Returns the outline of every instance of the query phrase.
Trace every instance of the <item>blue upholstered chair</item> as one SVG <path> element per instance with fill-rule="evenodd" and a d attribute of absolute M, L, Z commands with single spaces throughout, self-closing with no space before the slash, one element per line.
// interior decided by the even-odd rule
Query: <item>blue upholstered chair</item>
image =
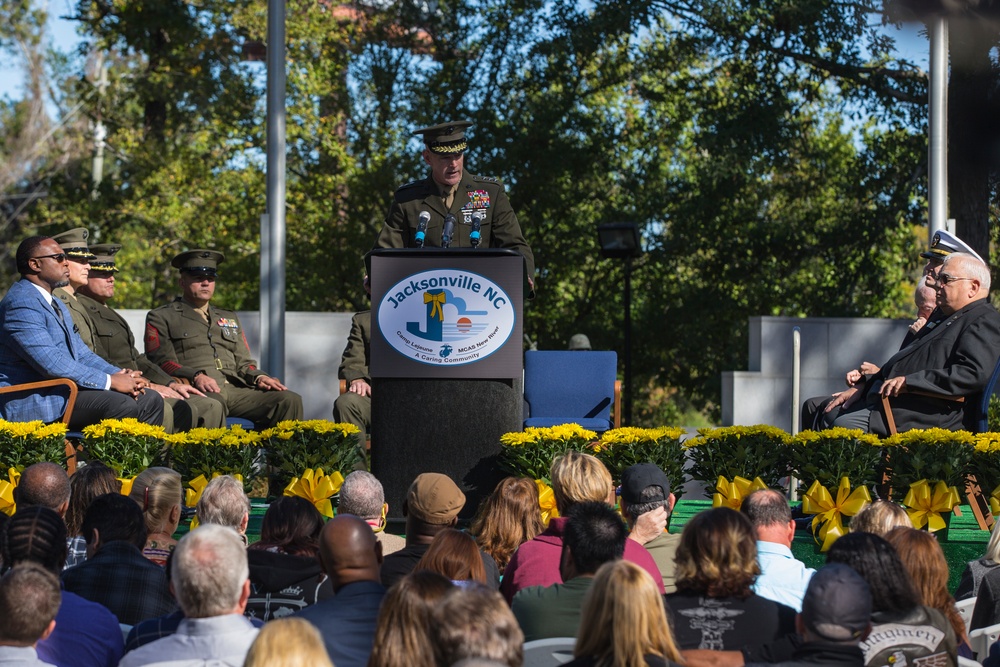
<path fill-rule="evenodd" d="M 611 351 L 526 351 L 524 363 L 524 396 L 528 406 L 528 417 L 524 423 L 524 427 L 546 427 L 575 422 L 585 429 L 602 432 L 620 425 L 620 384 L 617 380 L 617 354 Z"/>

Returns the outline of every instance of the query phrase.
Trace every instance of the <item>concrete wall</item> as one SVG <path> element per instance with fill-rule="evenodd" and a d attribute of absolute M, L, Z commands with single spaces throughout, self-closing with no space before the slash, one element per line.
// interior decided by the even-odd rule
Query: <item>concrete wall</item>
<path fill-rule="evenodd" d="M 792 410 L 793 328 L 799 326 L 801 333 L 801 401 L 814 396 L 830 394 L 845 389 L 844 374 L 866 360 L 880 365 L 897 351 L 911 320 L 898 320 L 855 318 L 810 318 L 754 317 L 750 321 L 748 370 L 722 372 L 722 425 L 768 424 L 791 431 Z"/>
<path fill-rule="evenodd" d="M 287 312 L 286 317 L 286 336 L 285 377 L 280 378 L 285 385 L 303 396 L 305 419 L 331 419 L 333 403 L 339 391 L 337 373 L 350 330 L 352 313 Z M 257 311 L 238 313 L 254 358 L 260 361 L 260 344 L 259 315 Z M 120 310 L 136 338 L 137 346 L 141 353 L 146 314 L 146 310 Z"/>

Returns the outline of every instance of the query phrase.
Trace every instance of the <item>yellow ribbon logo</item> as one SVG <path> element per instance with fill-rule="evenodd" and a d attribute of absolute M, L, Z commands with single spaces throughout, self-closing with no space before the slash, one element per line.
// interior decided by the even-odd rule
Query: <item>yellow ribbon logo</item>
<path fill-rule="evenodd" d="M 444 292 L 441 292 L 433 295 L 428 292 L 424 292 L 424 304 L 432 303 L 431 312 L 429 316 L 432 320 L 435 317 L 443 322 L 444 317 L 442 305 L 446 302 L 446 296 Z"/>
<path fill-rule="evenodd" d="M 543 524 L 547 527 L 551 519 L 559 516 L 558 510 L 556 504 L 553 490 L 542 479 L 536 479 L 535 483 L 537 487 L 539 495 L 539 503 L 541 514 Z"/>
<path fill-rule="evenodd" d="M 0 480 L 0 510 L 11 517 L 16 512 L 16 506 L 13 493 L 19 482 L 20 474 L 15 468 L 11 467 L 8 472 L 8 477 L 9 481 L 4 480 Z"/>
<path fill-rule="evenodd" d="M 339 470 L 329 475 L 325 475 L 322 469 L 307 469 L 300 478 L 293 478 L 284 490 L 283 495 L 288 496 L 299 496 L 311 502 L 320 512 L 325 517 L 332 518 L 334 514 L 330 497 L 338 493 L 344 479 Z"/>
<path fill-rule="evenodd" d="M 817 479 L 802 498 L 802 511 L 807 514 L 815 514 L 811 526 L 814 538 L 821 547 L 821 552 L 826 552 L 834 542 L 846 532 L 843 526 L 842 516 L 854 516 L 872 501 L 867 488 L 861 487 L 851 490 L 849 479 L 845 476 L 841 478 L 837 491 L 836 500 L 832 495 Z"/>
<path fill-rule="evenodd" d="M 919 529 L 926 525 L 929 531 L 933 532 L 946 528 L 946 524 L 941 515 L 942 512 L 949 512 L 961 502 L 956 487 L 949 487 L 942 481 L 937 481 L 932 491 L 928 480 L 924 479 L 910 485 L 910 489 L 903 501 L 914 528 Z"/>
<path fill-rule="evenodd" d="M 724 506 L 739 511 L 744 497 L 754 490 L 767 489 L 767 485 L 758 477 L 751 481 L 739 476 L 734 477 L 734 481 L 730 482 L 724 477 L 720 476 L 717 481 L 716 486 L 717 491 L 713 496 L 712 507 L 719 507 Z"/>

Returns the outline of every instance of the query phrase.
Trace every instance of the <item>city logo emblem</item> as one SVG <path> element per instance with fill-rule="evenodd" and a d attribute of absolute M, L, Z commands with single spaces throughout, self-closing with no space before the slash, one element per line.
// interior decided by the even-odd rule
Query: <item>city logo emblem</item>
<path fill-rule="evenodd" d="M 385 339 L 397 352 L 417 362 L 432 365 L 458 366 L 480 361 L 502 347 L 514 331 L 515 315 L 511 298 L 501 287 L 488 278 L 471 272 L 453 269 L 437 269 L 409 275 L 388 289 L 378 307 L 378 326 Z"/>

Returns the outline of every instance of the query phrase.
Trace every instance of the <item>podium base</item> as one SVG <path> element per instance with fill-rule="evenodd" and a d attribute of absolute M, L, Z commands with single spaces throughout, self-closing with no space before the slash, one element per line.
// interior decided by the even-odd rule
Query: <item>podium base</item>
<path fill-rule="evenodd" d="M 466 505 L 459 516 L 463 521 L 474 517 L 480 503 L 506 475 L 499 466 L 500 436 L 508 432 L 521 430 L 523 419 L 523 401 L 522 380 L 494 380 L 374 378 L 372 385 L 371 470 L 383 485 L 390 519 L 399 519 L 408 488 L 416 476 L 424 472 L 444 473 L 456 482 L 466 495 Z"/>

